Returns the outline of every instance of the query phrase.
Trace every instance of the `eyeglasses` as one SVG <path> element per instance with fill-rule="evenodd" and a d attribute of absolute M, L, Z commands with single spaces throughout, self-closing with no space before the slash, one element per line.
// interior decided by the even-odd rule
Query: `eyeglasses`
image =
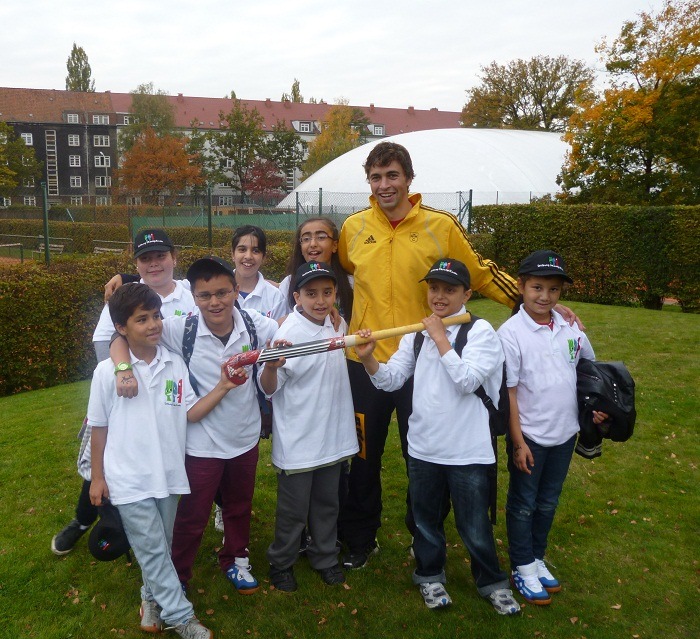
<path fill-rule="evenodd" d="M 230 289 L 226 291 L 222 290 L 212 293 L 207 292 L 201 293 L 197 293 L 194 297 L 198 300 L 202 302 L 209 302 L 212 297 L 216 297 L 216 299 L 220 301 L 225 299 L 232 293 L 234 289 Z"/>
<path fill-rule="evenodd" d="M 314 240 L 321 242 L 330 239 L 334 239 L 330 235 L 324 232 L 319 232 L 315 233 L 308 233 L 301 235 L 300 240 L 300 244 L 307 244 Z"/>

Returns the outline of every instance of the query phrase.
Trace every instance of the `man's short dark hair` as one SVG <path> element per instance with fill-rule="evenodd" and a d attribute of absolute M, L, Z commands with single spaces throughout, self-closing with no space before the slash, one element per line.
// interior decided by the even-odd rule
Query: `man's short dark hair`
<path fill-rule="evenodd" d="M 110 317 L 115 325 L 125 326 L 129 318 L 141 307 L 145 310 L 159 310 L 162 305 L 162 301 L 159 295 L 146 284 L 138 283 L 128 283 L 118 288 L 108 302 Z"/>
<path fill-rule="evenodd" d="M 371 150 L 363 167 L 368 178 L 371 170 L 374 166 L 384 167 L 388 166 L 391 162 L 396 161 L 401 165 L 406 178 L 412 180 L 415 176 L 412 164 L 411 158 L 406 148 L 399 144 L 391 142 L 381 142 Z"/>
<path fill-rule="evenodd" d="M 235 229 L 232 238 L 232 249 L 234 252 L 242 237 L 249 235 L 254 236 L 258 241 L 258 248 L 264 256 L 266 253 L 266 236 L 264 230 L 258 226 L 250 225 L 245 225 Z"/>

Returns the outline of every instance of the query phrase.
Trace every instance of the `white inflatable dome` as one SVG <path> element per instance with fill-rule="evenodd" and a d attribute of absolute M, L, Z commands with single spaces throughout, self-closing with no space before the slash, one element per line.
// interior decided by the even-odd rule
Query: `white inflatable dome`
<path fill-rule="evenodd" d="M 362 167 L 371 148 L 382 141 L 396 142 L 406 147 L 411 155 L 416 176 L 409 191 L 423 193 L 425 201 L 433 206 L 450 210 L 456 193 L 462 192 L 462 199 L 466 198 L 469 190 L 473 190 L 473 204 L 518 203 L 560 191 L 555 179 L 561 170 L 569 145 L 563 141 L 559 133 L 495 129 L 468 129 L 463 128 L 421 131 L 402 134 L 370 142 L 337 158 L 308 178 L 286 197 L 282 205 L 293 206 L 298 191 L 306 200 L 322 188 L 324 209 L 337 197 L 333 194 L 369 194 L 370 190 Z M 359 206 L 366 207 L 367 198 L 360 198 Z"/>

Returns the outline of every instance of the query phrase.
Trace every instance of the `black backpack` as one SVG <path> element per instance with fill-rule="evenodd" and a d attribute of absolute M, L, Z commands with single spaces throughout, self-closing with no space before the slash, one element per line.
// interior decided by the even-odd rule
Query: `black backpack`
<path fill-rule="evenodd" d="M 190 382 L 195 393 L 199 398 L 199 389 L 197 381 L 188 366 L 192 355 L 197 332 L 199 314 L 191 314 L 186 318 L 182 344 L 182 356 L 188 369 Z M 261 414 L 261 438 L 269 439 L 272 429 L 272 404 L 265 396 L 258 384 L 257 375 L 257 365 L 253 364 L 253 378 Z M 251 341 L 251 350 L 258 350 L 257 334 L 254 323 L 246 311 L 237 306 L 242 317 Z"/>
<path fill-rule="evenodd" d="M 635 398 L 635 382 L 623 362 L 601 362 L 580 358 L 577 367 L 577 392 L 579 411 L 579 423 L 583 433 L 597 432 L 602 437 L 618 442 L 625 442 L 632 436 L 636 419 Z M 606 412 L 610 418 L 601 424 L 593 424 L 592 410 Z"/>
<path fill-rule="evenodd" d="M 509 428 L 510 406 L 509 394 L 506 384 L 506 369 L 504 361 L 502 369 L 502 378 L 499 393 L 498 409 L 481 385 L 474 393 L 479 397 L 487 409 L 489 416 L 489 424 L 492 446 L 496 462 L 489 466 L 489 507 L 491 523 L 496 525 L 497 501 L 497 466 L 498 454 L 497 437 L 508 433 Z M 470 322 L 460 325 L 453 348 L 460 358 L 468 339 L 468 334 L 475 322 L 481 318 L 472 313 Z M 424 340 L 423 332 L 417 332 L 414 339 L 414 357 L 416 362 Z"/>

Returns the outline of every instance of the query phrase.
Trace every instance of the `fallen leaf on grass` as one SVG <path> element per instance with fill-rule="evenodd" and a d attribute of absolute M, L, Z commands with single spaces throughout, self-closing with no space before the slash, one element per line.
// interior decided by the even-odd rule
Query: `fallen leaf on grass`
<path fill-rule="evenodd" d="M 622 606 L 621 604 L 615 604 L 611 606 L 610 605 L 611 609 L 617 610 L 620 610 Z"/>
<path fill-rule="evenodd" d="M 318 625 L 322 625 L 326 623 L 327 622 L 326 618 L 323 618 L 323 617 L 318 621 Z"/>
<path fill-rule="evenodd" d="M 356 615 L 358 611 L 356 610 L 358 609 L 353 609 L 351 612 L 352 615 Z"/>
<path fill-rule="evenodd" d="M 344 582 L 343 587 L 346 590 L 350 590 L 351 588 L 351 586 L 349 584 L 345 583 Z"/>
<path fill-rule="evenodd" d="M 609 514 L 614 515 L 618 514 L 618 510 L 617 509 L 613 509 L 613 510 L 609 512 L 611 513 Z"/>
<path fill-rule="evenodd" d="M 107 606 L 105 603 L 102 603 L 100 606 L 101 610 L 104 611 L 106 610 Z"/>
<path fill-rule="evenodd" d="M 338 608 L 345 608 L 345 604 L 343 602 L 339 602 L 337 605 Z"/>
<path fill-rule="evenodd" d="M 72 601 L 73 604 L 78 604 L 80 601 L 79 597 L 75 597 Z"/>
<path fill-rule="evenodd" d="M 571 617 L 570 620 L 570 622 L 575 625 L 579 618 L 577 617 Z"/>
<path fill-rule="evenodd" d="M 206 614 L 211 616 L 212 615 L 214 614 L 214 610 L 210 608 L 206 610 Z"/>

